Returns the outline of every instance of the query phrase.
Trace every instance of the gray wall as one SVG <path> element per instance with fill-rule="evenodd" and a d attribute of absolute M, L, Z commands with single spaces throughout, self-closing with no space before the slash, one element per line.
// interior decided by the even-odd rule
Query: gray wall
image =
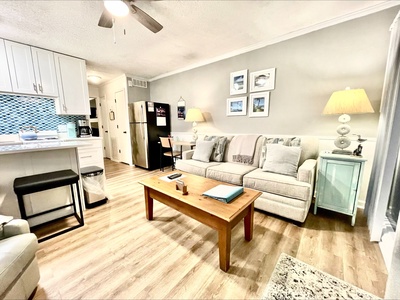
<path fill-rule="evenodd" d="M 181 95 L 186 101 L 186 107 L 200 107 L 208 122 L 200 124 L 199 129 L 205 132 L 282 134 L 299 135 L 336 136 L 337 116 L 322 116 L 322 111 L 332 92 L 343 89 L 348 86 L 352 88 L 364 88 L 371 101 L 376 113 L 352 116 L 352 133 L 358 133 L 368 137 L 376 137 L 380 103 L 389 41 L 389 28 L 399 9 L 399 6 L 381 12 L 320 30 L 295 38 L 217 62 L 151 82 L 150 96 L 152 101 L 170 103 L 172 114 L 172 131 L 177 132 L 191 131 L 191 124 L 177 119 L 177 103 Z M 270 95 L 270 115 L 264 118 L 250 118 L 246 116 L 226 117 L 226 102 L 228 97 L 238 97 L 229 95 L 229 76 L 231 72 L 247 69 L 251 72 L 276 67 L 276 81 L 275 88 Z"/>

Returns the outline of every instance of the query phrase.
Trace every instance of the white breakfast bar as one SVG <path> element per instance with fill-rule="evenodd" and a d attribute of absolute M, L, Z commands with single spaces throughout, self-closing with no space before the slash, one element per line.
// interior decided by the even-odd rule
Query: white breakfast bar
<path fill-rule="evenodd" d="M 16 218 L 20 217 L 20 213 L 17 198 L 13 189 L 14 178 L 62 170 L 70 169 L 79 175 L 79 167 L 78 148 L 90 144 L 83 141 L 56 141 L 54 142 L 20 144 L 0 146 L 0 213 L 6 215 L 10 215 Z M 71 201 L 71 194 L 68 186 L 64 186 L 53 189 L 26 195 L 24 198 L 26 213 L 30 215 L 36 214 L 67 203 Z M 62 217 L 71 213 L 71 207 L 62 210 L 58 210 L 48 214 L 29 219 L 29 223 L 31 227 Z M 79 183 L 81 194 L 82 190 L 81 182 Z"/>

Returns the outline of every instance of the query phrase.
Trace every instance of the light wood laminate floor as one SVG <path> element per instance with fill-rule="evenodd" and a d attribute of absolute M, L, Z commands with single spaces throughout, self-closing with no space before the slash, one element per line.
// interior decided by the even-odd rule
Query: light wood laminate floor
<path fill-rule="evenodd" d="M 261 298 L 281 251 L 291 255 L 319 269 L 355 285 L 378 296 L 383 297 L 387 278 L 387 273 L 378 244 L 369 242 L 368 231 L 365 218 L 359 209 L 355 227 L 350 226 L 350 217 L 319 209 L 317 217 L 310 212 L 304 224 L 300 224 L 259 211 L 254 213 L 254 235 L 250 242 L 243 240 L 243 224 L 238 224 L 232 231 L 231 256 L 231 266 L 227 274 L 220 269 L 218 263 L 218 236 L 214 230 L 158 202 L 154 201 L 154 221 L 148 221 L 145 216 L 143 188 L 137 181 L 150 175 L 163 174 L 159 170 L 151 172 L 106 160 L 107 193 L 110 199 L 107 204 L 85 211 L 85 226 L 39 244 L 38 258 L 41 277 L 34 299 L 146 299 L 211 299 L 254 299 Z"/>

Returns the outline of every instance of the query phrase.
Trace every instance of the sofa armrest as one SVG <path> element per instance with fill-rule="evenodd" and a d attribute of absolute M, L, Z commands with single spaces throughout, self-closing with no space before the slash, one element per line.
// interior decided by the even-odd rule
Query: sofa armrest
<path fill-rule="evenodd" d="M 193 153 L 194 155 L 194 150 L 186 150 L 188 151 L 183 151 L 182 154 L 182 160 L 187 160 L 192 159 Z"/>
<path fill-rule="evenodd" d="M 17 235 L 26 233 L 30 233 L 30 230 L 29 225 L 27 221 L 22 219 L 14 219 L 9 222 L 3 225 L 0 231 L 0 239 L 2 239 Z"/>
<path fill-rule="evenodd" d="M 306 159 L 303 164 L 299 167 L 297 176 L 297 180 L 303 182 L 309 183 L 313 186 L 314 185 L 317 160 L 315 159 Z"/>

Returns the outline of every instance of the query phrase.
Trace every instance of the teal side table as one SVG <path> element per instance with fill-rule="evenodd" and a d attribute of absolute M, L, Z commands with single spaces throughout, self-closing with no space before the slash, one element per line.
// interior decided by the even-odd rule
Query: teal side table
<path fill-rule="evenodd" d="M 361 157 L 345 155 L 333 154 L 321 151 L 318 172 L 316 195 L 316 199 L 314 207 L 314 214 L 317 214 L 317 208 L 319 207 L 352 216 L 351 225 L 354 226 L 357 212 L 357 204 L 363 170 L 366 159 Z"/>

